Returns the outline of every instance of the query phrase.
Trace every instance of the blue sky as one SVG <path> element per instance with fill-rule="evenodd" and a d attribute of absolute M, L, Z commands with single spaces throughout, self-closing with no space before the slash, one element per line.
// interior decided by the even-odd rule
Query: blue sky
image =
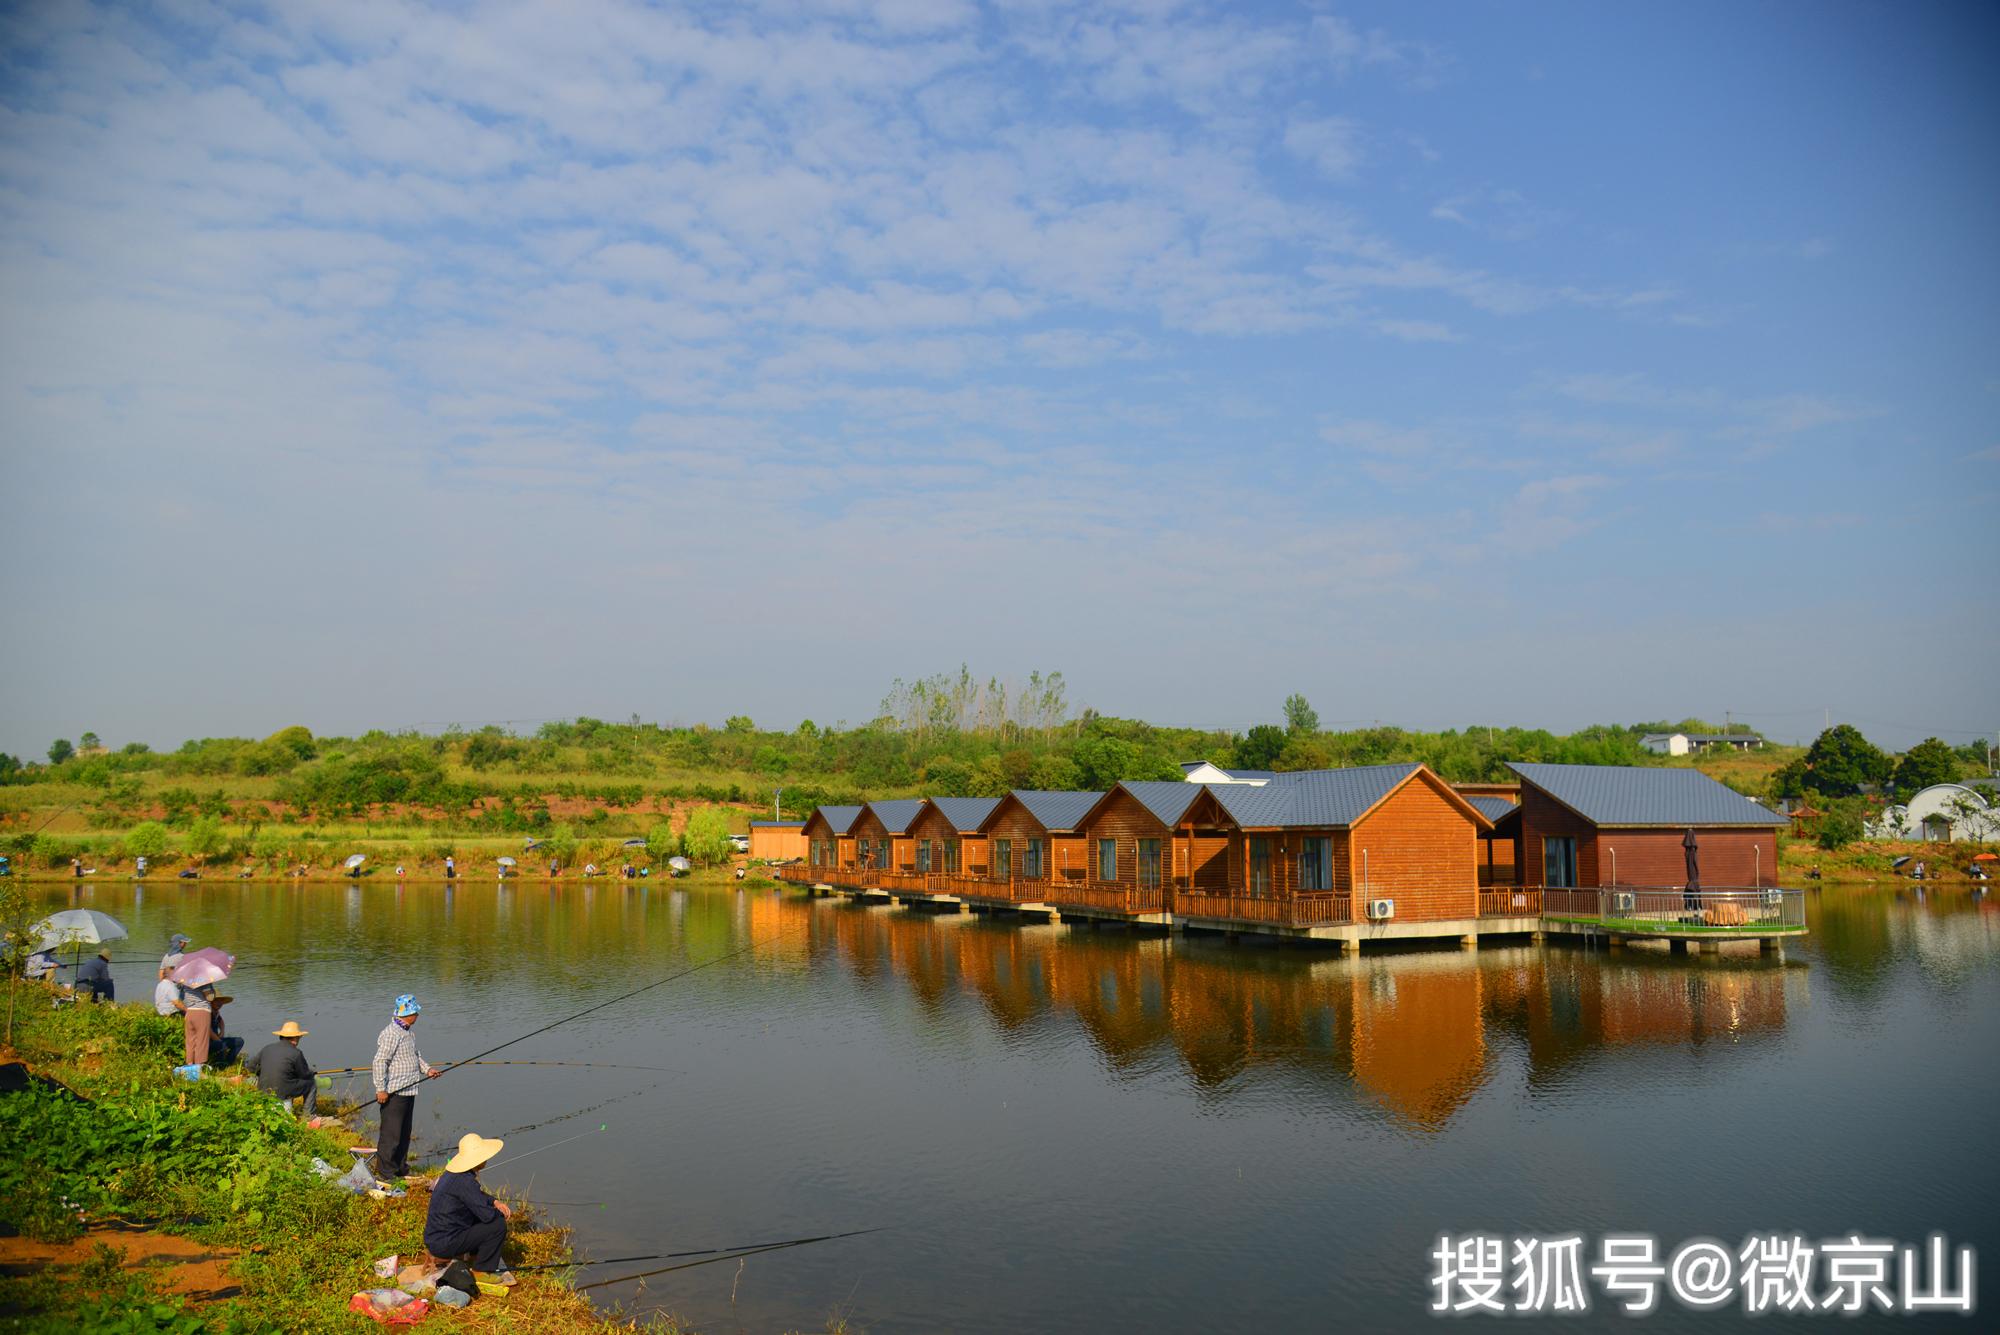
<path fill-rule="evenodd" d="M 1243 729 L 1301 689 L 1327 721 L 1548 725 L 1733 713 L 1783 737 L 1810 735 L 1828 708 L 1891 745 L 2000 727 L 1993 575 L 2000 432 L 1996 11 L 1986 5 L 1099 5 L 841 0 L 767 6 L 177 4 L 18 6 L 0 20 L 0 492 L 8 499 L 0 748 L 31 754 L 89 727 L 112 741 L 570 716 L 862 722 L 894 676 L 1063 670 L 1075 701 L 1115 714 Z"/>

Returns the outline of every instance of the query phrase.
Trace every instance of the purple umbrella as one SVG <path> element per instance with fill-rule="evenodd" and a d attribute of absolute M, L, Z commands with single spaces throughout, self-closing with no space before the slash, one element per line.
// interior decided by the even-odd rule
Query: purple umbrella
<path fill-rule="evenodd" d="M 170 976 L 172 980 L 190 988 L 210 986 L 228 977 L 233 969 L 235 957 L 217 948 L 209 947 L 186 953 Z"/>

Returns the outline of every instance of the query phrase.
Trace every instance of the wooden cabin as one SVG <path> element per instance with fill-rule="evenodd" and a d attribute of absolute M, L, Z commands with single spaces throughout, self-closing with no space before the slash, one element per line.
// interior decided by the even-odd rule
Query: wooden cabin
<path fill-rule="evenodd" d="M 858 865 L 863 868 L 906 874 L 915 874 L 915 847 L 909 831 L 910 825 L 925 806 L 925 798 L 872 801 L 863 805 L 853 827 Z"/>
<path fill-rule="evenodd" d="M 1096 792 L 1016 790 L 999 799 L 978 829 L 986 841 L 988 878 L 996 882 L 1062 882 L 1082 879 L 1087 873 L 1083 844 L 1077 833 L 1077 821 L 1104 794 Z"/>
<path fill-rule="evenodd" d="M 922 810 L 909 824 L 908 833 L 914 848 L 915 871 L 922 874 L 983 878 L 988 875 L 986 839 L 979 829 L 1000 799 L 990 798 L 935 797 L 926 800 Z"/>
<path fill-rule="evenodd" d="M 1775 886 L 1778 868 L 1776 833 L 1789 819 L 1693 769 L 1511 763 L 1522 782 L 1517 855 L 1523 883 L 1554 889 L 1607 887 L 1678 888 L 1687 884 L 1685 838 L 1691 830 L 1696 837 L 1700 883 L 1709 887 Z"/>
<path fill-rule="evenodd" d="M 1227 885 L 1227 853 L 1232 824 L 1208 785 L 1178 781 L 1123 781 L 1101 797 L 1078 823 L 1089 864 L 1086 880 L 1094 893 L 1078 906 L 1138 913 L 1171 911 L 1173 890 L 1197 885 L 1223 892 Z M 1108 898 L 1101 892 L 1118 891 Z"/>
<path fill-rule="evenodd" d="M 752 820 L 749 831 L 749 856 L 754 859 L 778 862 L 805 858 L 809 850 L 808 839 L 804 832 L 804 822 L 765 821 Z"/>
<path fill-rule="evenodd" d="M 1208 789 L 1232 825 L 1220 889 L 1212 871 L 1175 899 L 1180 916 L 1273 921 L 1305 926 L 1368 921 L 1372 907 L 1385 900 L 1388 919 L 1406 922 L 1472 919 L 1478 917 L 1478 837 L 1492 825 L 1482 812 L 1421 763 L 1286 773 L 1261 789 L 1219 784 Z"/>
<path fill-rule="evenodd" d="M 806 841 L 809 866 L 830 872 L 857 866 L 853 826 L 863 809 L 860 805 L 821 805 L 804 822 L 802 832 Z"/>

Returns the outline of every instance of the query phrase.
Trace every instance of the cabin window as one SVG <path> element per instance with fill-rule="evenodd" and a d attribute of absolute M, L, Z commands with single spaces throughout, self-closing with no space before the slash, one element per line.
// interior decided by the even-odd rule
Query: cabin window
<path fill-rule="evenodd" d="M 955 840 L 941 842 L 943 857 L 943 871 L 947 874 L 955 874 L 958 870 L 959 842 Z"/>
<path fill-rule="evenodd" d="M 1299 859 L 1299 888 L 1304 891 L 1332 890 L 1331 839 L 1324 837 L 1309 837 L 1301 840 Z"/>
<path fill-rule="evenodd" d="M 1043 875 L 1043 841 L 1039 839 L 1030 839 L 1024 842 L 1022 875 L 1024 879 L 1039 880 Z"/>
<path fill-rule="evenodd" d="M 1252 836 L 1249 841 L 1249 892 L 1252 897 L 1265 897 L 1271 893 L 1270 878 L 1270 838 L 1262 836 Z"/>
<path fill-rule="evenodd" d="M 1115 837 L 1097 840 L 1097 878 L 1102 881 L 1114 883 L 1117 879 L 1117 846 Z"/>
<path fill-rule="evenodd" d="M 1161 841 L 1157 839 L 1139 839 L 1137 843 L 1137 859 L 1138 881 L 1141 886 L 1156 887 L 1161 884 Z"/>
<path fill-rule="evenodd" d="M 858 839 L 856 844 L 857 852 L 857 865 L 866 868 L 872 866 L 872 841 L 867 839 Z"/>
<path fill-rule="evenodd" d="M 997 879 L 1008 879 L 1012 874 L 1012 844 L 1010 839 L 995 839 L 993 843 L 992 860 L 992 874 Z"/>
<path fill-rule="evenodd" d="M 930 840 L 921 840 L 916 844 L 916 870 L 921 874 L 926 874 L 930 872 L 932 864 L 932 845 Z"/>
<path fill-rule="evenodd" d="M 1574 837 L 1545 837 L 1543 841 L 1544 851 L 1544 885 L 1549 888 L 1574 888 L 1577 884 L 1576 841 Z"/>

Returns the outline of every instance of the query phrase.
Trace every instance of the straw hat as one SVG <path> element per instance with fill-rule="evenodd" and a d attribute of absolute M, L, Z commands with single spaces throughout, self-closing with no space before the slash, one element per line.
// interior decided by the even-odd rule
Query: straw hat
<path fill-rule="evenodd" d="M 300 1027 L 296 1021 L 288 1019 L 280 1029 L 272 1032 L 276 1036 L 282 1038 L 298 1038 L 308 1035 L 310 1031 Z"/>
<path fill-rule="evenodd" d="M 457 1152 L 446 1164 L 446 1170 L 452 1172 L 464 1172 L 477 1168 L 492 1159 L 504 1147 L 504 1140 L 497 1138 L 484 1138 L 475 1133 L 469 1133 L 461 1138 Z"/>

